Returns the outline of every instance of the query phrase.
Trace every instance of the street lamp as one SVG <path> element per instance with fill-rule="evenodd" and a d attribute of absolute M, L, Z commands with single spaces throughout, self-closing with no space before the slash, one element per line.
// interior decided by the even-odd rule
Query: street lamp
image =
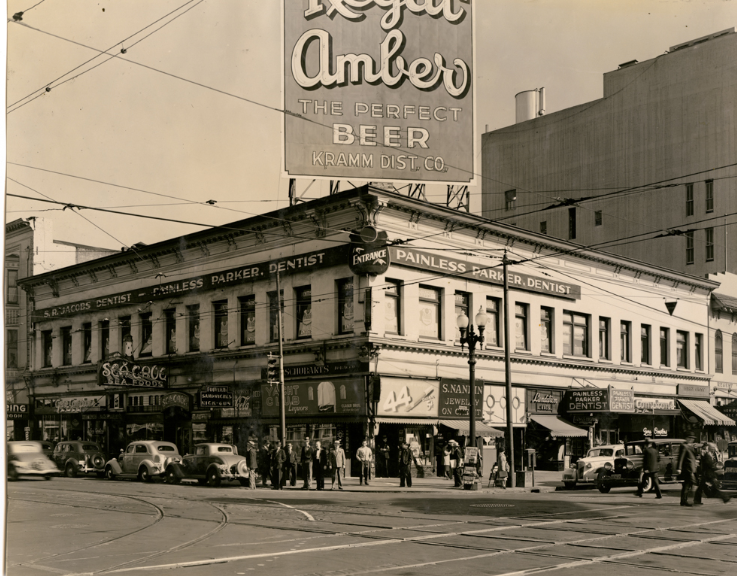
<path fill-rule="evenodd" d="M 474 447 L 476 442 L 475 423 L 475 366 L 476 362 L 475 353 L 475 349 L 477 344 L 483 345 L 484 341 L 483 335 L 488 319 L 481 306 L 475 317 L 475 321 L 478 328 L 478 335 L 475 334 L 473 325 L 469 325 L 469 318 L 463 313 L 457 316 L 457 325 L 460 331 L 462 348 L 467 344 L 469 349 L 469 396 L 470 400 L 469 405 L 469 427 L 470 445 Z"/>

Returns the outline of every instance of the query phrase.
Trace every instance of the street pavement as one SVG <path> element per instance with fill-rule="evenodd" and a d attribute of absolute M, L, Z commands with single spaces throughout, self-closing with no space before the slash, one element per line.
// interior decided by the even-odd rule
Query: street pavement
<path fill-rule="evenodd" d="M 568 576 L 597 574 L 654 575 L 661 573 L 712 575 L 737 573 L 737 501 L 706 500 L 702 507 L 679 507 L 679 485 L 665 485 L 662 501 L 647 493 L 643 499 L 634 497 L 634 490 L 616 489 L 605 495 L 591 489 L 556 491 L 560 473 L 542 474 L 535 489 L 460 491 L 443 479 L 416 479 L 413 488 L 399 490 L 396 479 L 375 479 L 367 488 L 349 477 L 344 491 L 245 489 L 236 484 L 212 488 L 195 485 L 109 481 L 87 478 L 19 481 L 8 484 L 8 510 L 7 575 L 147 574 L 224 575 L 263 574 L 287 576 L 385 574 L 389 576 L 467 574 L 517 575 L 564 572 Z"/>

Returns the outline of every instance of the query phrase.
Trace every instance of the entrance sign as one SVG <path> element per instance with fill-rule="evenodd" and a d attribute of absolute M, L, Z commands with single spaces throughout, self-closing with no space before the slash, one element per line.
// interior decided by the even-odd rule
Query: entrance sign
<path fill-rule="evenodd" d="M 283 54 L 284 168 L 289 176 L 314 176 L 378 180 L 472 184 L 474 172 L 474 32 L 472 3 L 453 0 L 398 1 L 374 0 L 283 0 Z"/>

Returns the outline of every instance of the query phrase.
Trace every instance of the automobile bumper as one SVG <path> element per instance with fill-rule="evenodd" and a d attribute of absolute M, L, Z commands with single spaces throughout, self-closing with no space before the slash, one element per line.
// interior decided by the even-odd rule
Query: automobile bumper
<path fill-rule="evenodd" d="M 626 476 L 619 474 L 609 474 L 601 477 L 600 481 L 602 485 L 609 487 L 628 486 L 638 486 L 640 479 L 639 474 L 636 476 Z"/>
<path fill-rule="evenodd" d="M 103 474 L 105 470 L 104 467 L 97 468 L 93 466 L 84 465 L 79 467 L 77 473 L 86 475 L 99 474 Z"/>

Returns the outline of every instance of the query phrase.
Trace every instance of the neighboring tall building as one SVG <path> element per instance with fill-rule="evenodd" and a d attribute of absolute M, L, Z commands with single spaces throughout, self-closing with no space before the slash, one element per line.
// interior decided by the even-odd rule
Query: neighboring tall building
<path fill-rule="evenodd" d="M 5 318 L 5 348 L 4 353 L 5 381 L 8 425 L 6 430 L 10 439 L 23 439 L 25 430 L 29 425 L 29 382 L 27 374 L 33 351 L 29 337 L 27 318 L 32 302 L 24 291 L 19 289 L 18 281 L 33 275 L 51 271 L 115 253 L 113 250 L 67 242 L 53 239 L 53 221 L 41 218 L 30 218 L 26 220 L 18 219 L 5 225 L 4 286 Z"/>
<path fill-rule="evenodd" d="M 737 196 L 737 37 L 733 28 L 669 48 L 666 53 L 645 62 L 629 61 L 603 76 L 603 98 L 546 115 L 539 115 L 544 105 L 535 105 L 536 90 L 517 94 L 518 123 L 483 135 L 482 215 L 530 230 L 698 276 L 726 272 L 737 273 Z M 670 228 L 677 235 L 649 239 Z"/>

